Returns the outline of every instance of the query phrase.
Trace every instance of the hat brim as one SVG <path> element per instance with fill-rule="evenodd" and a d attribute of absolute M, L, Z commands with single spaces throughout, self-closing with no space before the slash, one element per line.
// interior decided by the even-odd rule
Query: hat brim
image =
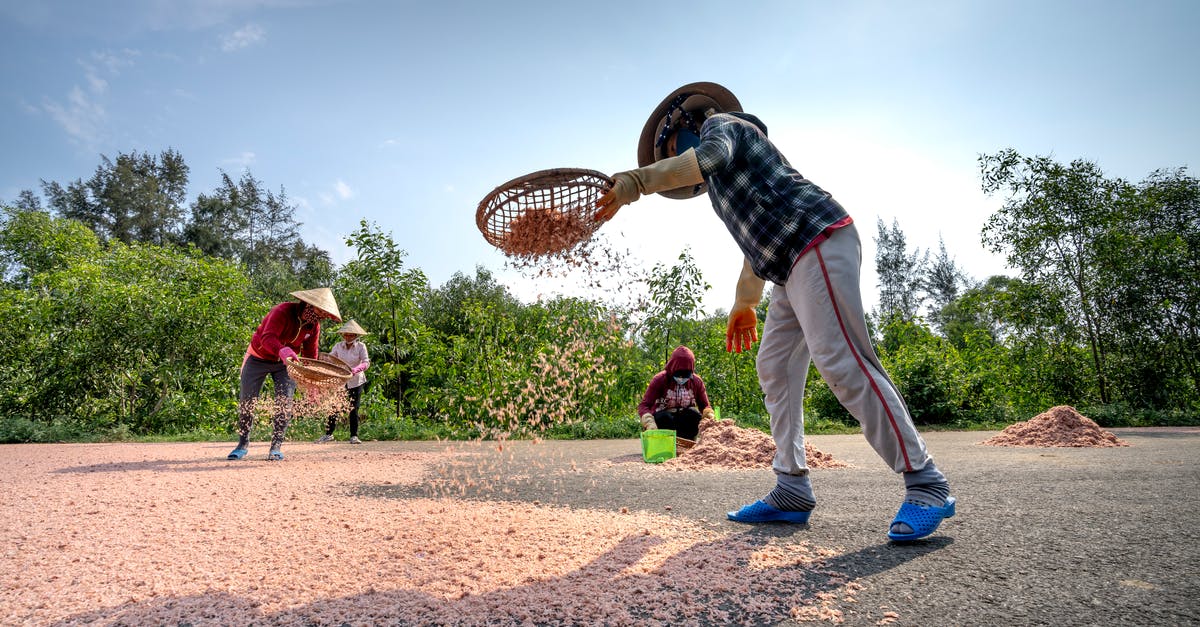
<path fill-rule="evenodd" d="M 364 330 L 355 320 L 348 320 L 342 327 L 337 330 L 337 333 L 343 335 L 352 335 L 359 336 L 368 335 L 369 333 Z"/>
<path fill-rule="evenodd" d="M 666 114 L 672 102 L 682 94 L 705 96 L 715 103 L 720 112 L 743 111 L 740 103 L 734 94 L 721 85 L 710 82 L 696 82 L 679 87 L 660 102 L 646 121 L 639 139 L 637 158 L 639 167 L 644 167 L 667 157 L 663 146 L 656 148 L 655 144 L 666 120 Z M 684 199 L 703 194 L 707 186 L 702 185 L 697 187 L 690 187 L 658 192 L 663 196 L 675 199 Z"/>
<path fill-rule="evenodd" d="M 290 293 L 290 295 L 324 312 L 333 318 L 336 322 L 342 322 L 340 312 L 333 294 L 331 288 L 315 288 L 315 289 L 295 291 Z"/>

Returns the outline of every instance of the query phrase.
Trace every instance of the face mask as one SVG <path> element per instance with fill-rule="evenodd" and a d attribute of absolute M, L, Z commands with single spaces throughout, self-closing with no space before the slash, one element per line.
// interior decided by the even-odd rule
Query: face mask
<path fill-rule="evenodd" d="M 320 314 L 313 306 L 308 306 L 301 312 L 301 321 L 307 324 L 316 324 L 322 319 Z"/>
<path fill-rule="evenodd" d="M 673 378 L 677 384 L 682 385 L 686 383 L 690 380 L 690 376 L 685 377 L 677 376 L 673 376 Z"/>

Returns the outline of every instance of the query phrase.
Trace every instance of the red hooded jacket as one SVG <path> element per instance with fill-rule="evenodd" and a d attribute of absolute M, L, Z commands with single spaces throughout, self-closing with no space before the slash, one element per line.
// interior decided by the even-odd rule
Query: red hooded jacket
<path fill-rule="evenodd" d="M 685 346 L 678 346 L 667 361 L 666 368 L 651 379 L 642 401 L 638 407 L 638 415 L 653 414 L 665 408 L 667 391 L 677 385 L 672 378 L 674 372 L 681 370 L 687 370 L 692 371 L 692 377 L 685 385 L 692 393 L 696 402 L 696 409 L 701 412 L 710 405 L 704 384 L 699 375 L 694 372 L 695 360 L 694 353 Z"/>

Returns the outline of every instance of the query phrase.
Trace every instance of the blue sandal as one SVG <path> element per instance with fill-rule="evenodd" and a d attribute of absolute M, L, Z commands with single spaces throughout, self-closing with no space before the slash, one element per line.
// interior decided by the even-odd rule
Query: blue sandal
<path fill-rule="evenodd" d="M 282 461 L 284 458 L 283 454 L 279 451 L 273 450 L 269 452 L 267 459 L 269 461 Z"/>
<path fill-rule="evenodd" d="M 238 460 L 243 459 L 248 452 L 248 449 L 242 448 L 235 448 L 227 457 L 228 460 Z"/>
<path fill-rule="evenodd" d="M 744 506 L 739 511 L 727 513 L 727 518 L 732 521 L 747 523 L 778 522 L 801 524 L 807 524 L 812 511 L 788 511 L 780 510 L 761 500 L 752 503 Z"/>
<path fill-rule="evenodd" d="M 894 541 L 909 541 L 923 538 L 933 533 L 938 527 L 943 519 L 953 517 L 955 513 L 955 505 L 956 501 L 954 497 L 948 497 L 944 506 L 940 507 L 914 504 L 906 501 L 901 506 L 892 524 L 902 523 L 912 529 L 912 533 L 896 533 L 889 530 L 888 537 Z"/>

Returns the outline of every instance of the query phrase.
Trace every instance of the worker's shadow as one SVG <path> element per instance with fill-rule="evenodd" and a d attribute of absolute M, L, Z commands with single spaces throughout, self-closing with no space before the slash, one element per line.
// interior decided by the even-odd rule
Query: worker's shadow
<path fill-rule="evenodd" d="M 782 527 L 758 527 L 664 553 L 666 538 L 639 533 L 626 536 L 608 550 L 574 570 L 557 575 L 527 577 L 524 584 L 456 597 L 416 590 L 409 581 L 397 581 L 390 590 L 377 583 L 370 592 L 342 597 L 324 598 L 278 610 L 265 609 L 259 600 L 221 590 L 185 597 L 162 597 L 71 616 L 58 624 L 273 624 L 564 624 L 719 625 L 730 624 L 771 624 L 786 620 L 798 609 L 836 609 L 855 592 L 847 586 L 952 544 L 951 538 L 941 537 L 905 545 L 876 545 L 842 555 L 789 539 L 793 532 Z M 425 582 L 439 588 L 462 577 L 464 573 L 447 572 L 443 582 Z"/>

